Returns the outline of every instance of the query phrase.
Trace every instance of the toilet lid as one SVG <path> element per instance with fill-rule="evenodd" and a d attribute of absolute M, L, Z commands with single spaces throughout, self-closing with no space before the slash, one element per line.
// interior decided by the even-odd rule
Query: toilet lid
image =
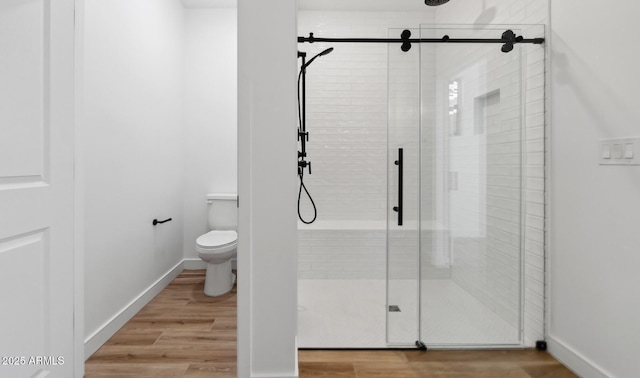
<path fill-rule="evenodd" d="M 200 246 L 205 247 L 215 247 L 225 245 L 237 241 L 237 235 L 236 231 L 231 230 L 227 231 L 214 230 L 207 233 L 197 238 L 196 243 Z"/>

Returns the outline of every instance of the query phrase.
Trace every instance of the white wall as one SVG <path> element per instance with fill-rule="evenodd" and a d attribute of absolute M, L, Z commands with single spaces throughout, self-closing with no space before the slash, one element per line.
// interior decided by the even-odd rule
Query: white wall
<path fill-rule="evenodd" d="M 633 2 L 617 2 L 605 5 L 593 0 L 565 0 L 551 3 L 552 85 L 550 248 L 550 323 L 549 336 L 551 351 L 573 366 L 583 376 L 633 377 L 638 375 L 640 364 L 637 353 L 640 342 L 640 277 L 638 271 L 640 264 L 640 232 L 640 166 L 598 166 L 600 138 L 640 136 L 640 76 L 638 72 L 639 51 L 627 40 L 615 37 L 635 34 L 636 17 L 640 12 L 640 4 Z"/>
<path fill-rule="evenodd" d="M 183 51 L 182 46 L 183 8 L 177 0 L 113 0 L 107 1 L 87 0 L 85 9 L 84 62 L 84 120 L 81 144 L 83 148 L 85 225 L 85 337 L 90 337 L 158 279 L 182 260 L 183 167 L 182 94 Z M 155 218 L 162 219 L 172 217 L 172 222 L 154 227 L 151 222 Z"/>
<path fill-rule="evenodd" d="M 296 236 L 296 137 L 294 132 L 296 123 L 296 0 L 241 0 L 238 5 L 238 125 L 239 207 L 238 282 L 238 377 L 297 377 L 297 355 L 295 339 L 297 323 Z"/>
<path fill-rule="evenodd" d="M 183 131 L 185 151 L 184 179 L 184 256 L 188 259 L 199 259 L 195 250 L 195 239 L 207 231 L 207 206 L 204 195 L 211 192 L 223 192 L 228 193 L 237 191 L 237 20 L 237 10 L 232 8 L 221 9 L 188 9 L 185 13 L 185 56 L 184 74 L 185 86 L 184 100 L 185 114 Z"/>

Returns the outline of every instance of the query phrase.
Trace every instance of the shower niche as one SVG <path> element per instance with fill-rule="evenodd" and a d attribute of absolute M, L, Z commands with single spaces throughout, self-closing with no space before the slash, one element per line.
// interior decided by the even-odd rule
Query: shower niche
<path fill-rule="evenodd" d="M 340 94 L 359 105 L 333 107 L 323 93 L 311 94 L 309 127 L 322 141 L 310 150 L 318 176 L 309 179 L 309 189 L 318 191 L 318 225 L 300 227 L 299 346 L 303 348 L 385 348 L 425 346 L 441 348 L 530 347 L 544 337 L 544 99 L 545 56 L 543 45 L 515 43 L 508 54 L 497 43 L 414 43 L 407 52 L 395 43 L 367 47 L 362 55 L 352 51 L 341 57 L 340 45 L 335 50 L 338 61 L 326 60 L 327 67 L 308 79 L 325 89 L 333 83 L 340 83 Z M 410 30 L 414 39 L 498 39 L 507 29 L 530 38 L 545 38 L 543 25 L 424 25 Z M 333 197 L 321 191 L 334 184 L 345 196 L 370 200 L 365 211 L 342 214 L 334 219 L 322 215 Z M 380 58 L 384 54 L 384 64 L 374 63 L 367 79 L 360 72 L 332 71 L 348 54 Z M 352 163 L 352 176 L 334 163 L 354 152 L 363 158 Z M 345 84 L 360 88 L 371 79 L 367 100 L 354 97 Z M 333 176 L 346 178 L 348 182 L 361 178 L 364 192 L 355 194 L 357 187 L 331 180 Z M 359 147 L 348 143 L 353 134 L 372 142 Z M 379 118 L 368 123 L 355 122 L 366 113 Z M 397 38 L 405 29 L 388 29 L 388 38 Z M 367 166 L 367 156 L 376 164 Z M 318 51 L 330 45 L 320 43 Z"/>

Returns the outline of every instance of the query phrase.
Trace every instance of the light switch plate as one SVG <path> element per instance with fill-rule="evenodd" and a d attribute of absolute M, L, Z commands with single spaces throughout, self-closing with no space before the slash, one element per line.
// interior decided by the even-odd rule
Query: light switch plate
<path fill-rule="evenodd" d="M 599 159 L 599 165 L 640 165 L 640 137 L 633 137 L 631 138 L 606 139 L 600 140 Z"/>

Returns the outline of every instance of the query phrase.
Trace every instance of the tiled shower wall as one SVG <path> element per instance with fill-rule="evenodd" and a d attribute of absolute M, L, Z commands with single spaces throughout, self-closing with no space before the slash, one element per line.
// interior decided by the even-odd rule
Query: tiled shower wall
<path fill-rule="evenodd" d="M 392 56 L 403 57 L 399 45 L 341 43 L 337 44 L 316 43 L 299 45 L 299 50 L 307 52 L 307 59 L 329 47 L 335 48 L 331 54 L 317 59 L 307 70 L 307 129 L 310 134 L 307 148 L 308 160 L 312 162 L 312 175 L 305 174 L 305 183 L 312 195 L 318 209 L 318 220 L 313 230 L 304 226 L 299 232 L 299 277 L 303 279 L 320 278 L 359 278 L 382 279 L 386 278 L 387 163 L 387 126 L 389 118 L 388 89 L 388 70 L 389 48 Z M 299 35 L 307 35 L 312 31 L 316 37 L 335 37 L 398 38 L 403 29 L 434 22 L 434 12 L 427 7 L 424 12 L 368 12 L 300 11 L 298 15 Z M 410 141 L 416 137 L 419 118 L 419 92 L 417 49 L 413 49 L 411 58 L 405 59 L 411 65 L 400 85 L 418 94 L 408 99 L 404 109 L 396 107 L 396 114 L 401 114 L 412 127 L 398 127 L 400 139 Z M 395 251 L 391 269 L 394 277 L 415 278 L 417 235 L 414 231 L 399 231 L 391 235 L 389 242 L 393 244 Z M 405 160 L 410 163 L 406 170 L 407 190 L 417 186 L 415 147 Z M 414 193 L 405 197 L 405 219 L 417 224 L 417 188 Z M 311 207 L 303 192 L 301 212 L 305 218 L 311 218 Z"/>
<path fill-rule="evenodd" d="M 335 48 L 331 54 L 319 58 L 307 69 L 307 129 L 310 134 L 307 150 L 308 160 L 312 162 L 312 175 L 305 174 L 305 183 L 309 189 L 318 208 L 318 220 L 323 221 L 386 221 L 387 161 L 387 122 L 388 118 L 387 85 L 387 44 L 322 43 L 300 44 L 299 49 L 307 52 L 307 59 L 329 47 Z M 426 9 L 423 13 L 399 12 L 348 12 L 300 11 L 298 17 L 299 26 L 298 33 L 306 36 L 312 31 L 316 37 L 353 37 L 388 38 L 390 28 L 399 28 L 397 38 L 402 29 L 434 21 L 433 11 Z M 303 197 L 302 214 L 309 218 L 310 210 L 309 202 Z"/>

